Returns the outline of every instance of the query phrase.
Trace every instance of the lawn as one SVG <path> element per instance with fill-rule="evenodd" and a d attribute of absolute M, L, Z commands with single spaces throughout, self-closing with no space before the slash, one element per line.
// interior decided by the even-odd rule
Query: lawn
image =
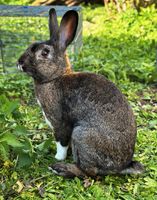
<path fill-rule="evenodd" d="M 139 176 L 125 176 L 109 175 L 101 178 L 81 180 L 77 178 L 70 180 L 59 177 L 51 173 L 48 169 L 49 165 L 56 162 L 54 157 L 56 149 L 53 134 L 44 121 L 41 111 L 36 102 L 33 90 L 32 80 L 23 74 L 18 72 L 11 74 L 0 75 L 0 200 L 12 199 L 17 200 L 37 199 L 76 200 L 134 200 L 157 200 L 157 98 L 157 67 L 156 63 L 157 45 L 157 11 L 153 8 L 144 9 L 140 14 L 133 10 L 129 10 L 125 13 L 118 14 L 113 11 L 108 15 L 103 7 L 83 7 L 83 49 L 72 63 L 75 71 L 90 71 L 102 74 L 115 83 L 126 96 L 130 103 L 136 116 L 138 131 L 134 158 L 144 164 L 146 170 L 145 173 Z M 2 38 L 6 39 L 9 34 L 9 42 L 16 41 L 16 45 L 12 44 L 13 51 L 6 50 L 5 54 L 9 61 L 15 63 L 19 56 L 31 41 L 48 37 L 47 26 L 45 19 L 40 21 L 41 25 L 39 30 L 38 25 L 34 19 L 27 21 L 32 27 L 26 31 L 27 25 L 24 21 L 20 20 L 16 23 L 15 19 L 10 19 L 11 25 L 8 20 L 2 19 L 3 34 Z M 72 162 L 71 156 L 69 156 L 68 161 Z"/>

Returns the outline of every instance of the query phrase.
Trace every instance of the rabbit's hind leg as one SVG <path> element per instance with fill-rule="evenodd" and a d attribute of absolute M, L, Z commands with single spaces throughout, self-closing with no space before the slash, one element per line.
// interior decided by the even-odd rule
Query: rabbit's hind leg
<path fill-rule="evenodd" d="M 90 128 L 83 127 L 79 126 L 80 127 L 75 127 L 73 131 L 71 141 L 73 158 L 75 164 L 63 163 L 57 163 L 52 165 L 49 169 L 53 171 L 55 174 L 68 178 L 72 178 L 76 176 L 82 178 L 86 176 L 90 176 L 94 177 L 97 175 L 97 171 L 96 162 L 97 162 L 95 158 L 95 149 L 93 152 L 87 140 L 90 140 L 90 138 L 88 138 L 93 130 Z"/>
<path fill-rule="evenodd" d="M 94 177 L 97 176 L 98 170 L 96 166 L 97 166 L 97 155 L 95 147 L 93 143 L 97 142 L 93 140 L 93 135 L 96 136 L 96 133 L 94 129 L 90 127 L 83 127 L 79 126 L 74 128 L 72 135 L 71 143 L 72 147 L 72 151 L 73 159 L 74 161 L 81 170 L 88 176 Z"/>

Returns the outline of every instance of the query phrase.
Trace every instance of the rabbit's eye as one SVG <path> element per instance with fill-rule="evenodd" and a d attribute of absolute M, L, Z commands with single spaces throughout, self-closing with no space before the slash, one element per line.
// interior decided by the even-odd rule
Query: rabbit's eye
<path fill-rule="evenodd" d="M 44 57 L 47 56 L 50 51 L 49 49 L 43 49 L 42 53 L 40 54 Z"/>

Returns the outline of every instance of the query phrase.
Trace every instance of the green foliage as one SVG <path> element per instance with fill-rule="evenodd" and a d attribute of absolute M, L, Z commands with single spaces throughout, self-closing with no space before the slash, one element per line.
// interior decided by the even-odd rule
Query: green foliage
<path fill-rule="evenodd" d="M 21 142 L 19 141 L 15 135 L 11 133 L 11 127 L 15 127 L 14 126 L 15 119 L 19 119 L 20 118 L 20 114 L 18 109 L 19 103 L 16 101 L 10 101 L 3 95 L 1 95 L 0 98 L 0 128 L 1 126 L 0 133 L 0 156 L 1 160 L 6 160 L 10 158 L 8 157 L 9 151 L 9 146 L 14 147 L 21 147 L 23 146 Z"/>
<path fill-rule="evenodd" d="M 106 75 L 110 79 L 114 81 L 121 80 L 127 80 L 144 82 L 148 83 L 157 81 L 157 68 L 155 64 L 156 62 L 156 54 L 157 48 L 156 44 L 157 38 L 157 32 L 156 30 L 157 24 L 156 20 L 157 16 L 157 12 L 153 7 L 149 9 L 145 9 L 139 14 L 134 10 L 129 10 L 125 13 L 108 15 L 104 13 L 105 9 L 101 7 L 100 8 L 89 10 L 91 9 L 85 10 L 84 23 L 84 31 L 85 35 L 84 40 L 84 47 L 80 55 L 80 59 L 76 60 L 76 65 L 80 70 L 80 65 L 82 70 L 87 70 L 92 71 Z"/>
<path fill-rule="evenodd" d="M 33 0 L 0 0 L 0 4 L 11 5 L 27 5 L 33 2 Z"/>
<path fill-rule="evenodd" d="M 32 116 L 31 118 L 32 113 L 30 111 L 30 116 L 27 116 L 28 109 L 25 110 L 25 106 L 28 101 L 32 101 L 33 104 L 31 87 L 30 80 L 20 74 L 15 75 L 6 75 L 8 76 L 2 75 L 0 77 L 0 89 L 4 95 L 0 95 L 0 128 L 1 126 L 0 133 L 0 160 L 4 162 L 10 160 L 15 161 L 18 167 L 22 167 L 30 165 L 35 159 L 40 152 L 47 152 L 47 148 L 51 145 L 52 141 L 51 136 L 50 138 L 46 138 L 40 144 L 36 143 L 33 143 L 33 138 L 28 135 L 30 135 L 30 131 L 26 129 L 25 123 L 29 123 L 32 123 Z M 23 81 L 20 80 L 23 76 Z M 40 126 L 43 127 L 42 123 Z M 29 125 L 30 129 L 31 128 L 30 124 Z"/>
<path fill-rule="evenodd" d="M 41 112 L 34 98 L 32 80 L 20 73 L 12 74 L 0 75 L 0 179 L 0 199 L 32 199 L 37 200 L 41 199 L 50 200 L 48 199 L 61 200 L 65 199 L 72 200 L 135 200 L 157 200 L 157 167 L 156 163 L 157 159 L 157 91 L 156 85 L 149 85 L 156 82 L 155 66 L 157 34 L 156 30 L 157 24 L 156 20 L 157 14 L 153 8 L 143 10 L 140 15 L 131 10 L 124 13 L 107 15 L 102 7 L 97 8 L 84 8 L 84 45 L 82 50 L 78 57 L 74 62 L 74 66 L 76 70 L 84 71 L 86 70 L 103 74 L 116 83 L 128 99 L 134 111 L 137 120 L 138 134 L 134 158 L 144 164 L 146 169 L 145 173 L 140 176 L 123 176 L 109 175 L 96 180 L 91 179 L 81 180 L 77 178 L 73 180 L 66 180 L 53 174 L 48 170 L 48 166 L 56 161 L 54 157 L 56 149 L 54 139 L 51 132 L 43 120 Z M 47 24 L 42 25 L 40 30 L 34 25 L 38 22 L 33 19 L 28 19 L 32 29 L 26 33 L 27 24 L 20 20 L 16 24 L 14 19 L 10 19 L 12 23 L 18 26 L 11 26 L 3 18 L 2 25 L 5 29 L 5 33 L 10 33 L 11 36 L 16 35 L 17 47 L 13 47 L 18 51 L 14 57 L 8 49 L 6 53 L 15 62 L 19 55 L 28 44 L 28 40 L 22 40 L 23 45 L 20 46 L 20 37 L 28 35 L 30 40 L 45 38 L 49 34 L 44 32 Z M 72 158 L 69 156 L 68 161 L 72 162 Z"/>

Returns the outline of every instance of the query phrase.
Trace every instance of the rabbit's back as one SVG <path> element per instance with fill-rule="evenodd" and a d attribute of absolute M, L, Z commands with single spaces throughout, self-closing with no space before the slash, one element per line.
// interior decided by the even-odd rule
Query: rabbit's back
<path fill-rule="evenodd" d="M 114 84 L 108 80 L 103 76 L 90 73 L 77 73 L 63 76 L 62 80 L 61 80 L 63 96 L 62 105 L 63 109 L 63 113 L 67 114 L 74 123 L 80 121 L 86 123 L 90 122 L 90 125 L 98 126 L 102 123 L 111 124 L 113 129 L 118 129 L 119 131 L 123 131 L 127 129 L 129 125 L 135 126 L 135 122 L 134 118 L 133 113 L 127 101 L 124 96 Z"/>

